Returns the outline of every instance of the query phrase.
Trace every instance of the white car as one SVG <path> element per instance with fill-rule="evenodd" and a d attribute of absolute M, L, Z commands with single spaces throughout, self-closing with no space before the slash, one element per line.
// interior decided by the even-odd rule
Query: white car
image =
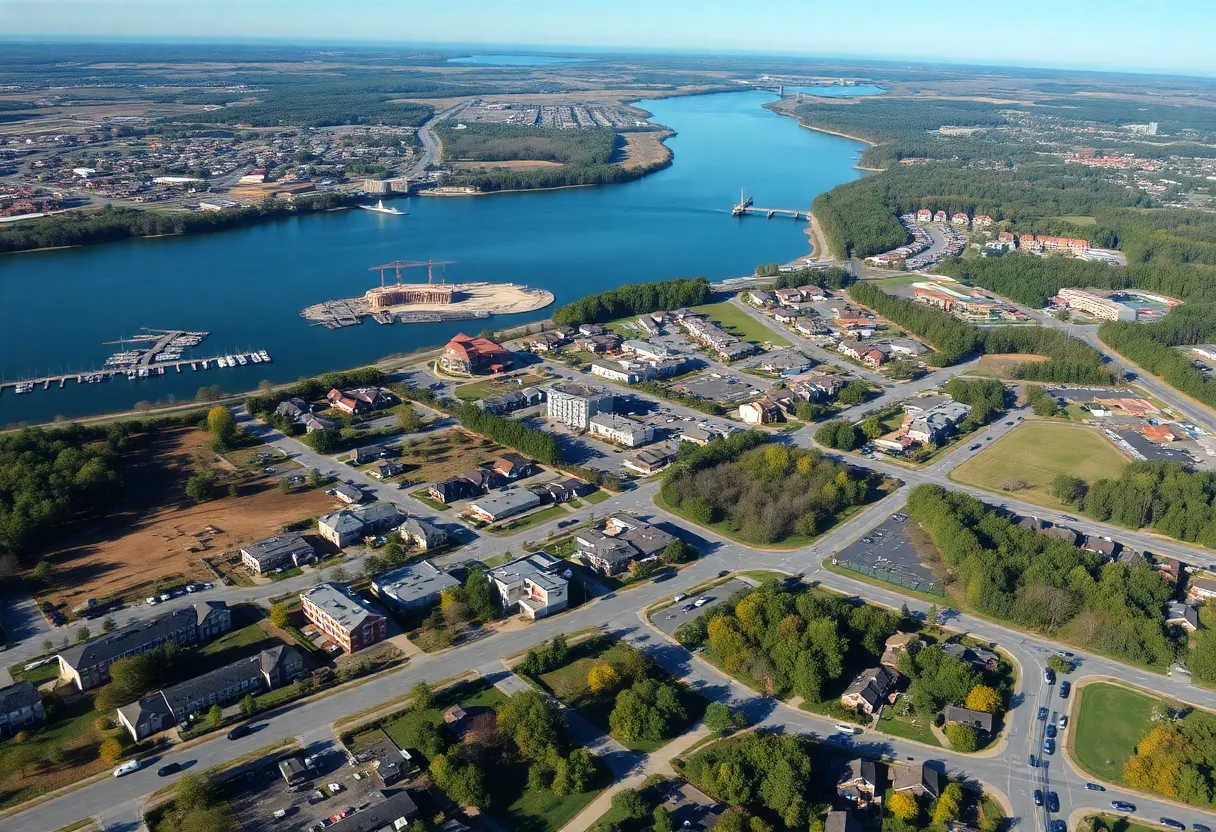
<path fill-rule="evenodd" d="M 694 602 L 694 607 L 699 608 L 707 603 L 713 599 L 708 596 L 703 596 Z"/>
<path fill-rule="evenodd" d="M 689 596 L 685 593 L 679 593 L 673 597 L 673 602 L 677 603 L 687 598 Z"/>
<path fill-rule="evenodd" d="M 153 596 L 147 598 L 146 601 L 147 605 L 151 606 L 155 606 L 160 602 L 158 597 Z"/>
<path fill-rule="evenodd" d="M 118 778 L 137 771 L 141 768 L 141 762 L 137 760 L 132 760 L 115 769 L 112 775 L 113 777 Z"/>
<path fill-rule="evenodd" d="M 856 734 L 856 726 L 842 723 L 838 723 L 834 726 L 836 731 L 843 734 L 852 735 Z"/>

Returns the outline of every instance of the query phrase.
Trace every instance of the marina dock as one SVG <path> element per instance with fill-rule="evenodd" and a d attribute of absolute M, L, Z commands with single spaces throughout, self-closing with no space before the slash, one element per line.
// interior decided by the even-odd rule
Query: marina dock
<path fill-rule="evenodd" d="M 74 381 L 80 384 L 102 383 L 119 377 L 134 381 L 163 376 L 171 368 L 180 374 L 185 370 L 197 371 L 242 366 L 254 366 L 272 361 L 271 356 L 264 350 L 254 352 L 244 352 L 206 358 L 184 359 L 143 363 L 119 367 L 109 366 L 101 370 L 51 375 L 16 381 L 0 381 L 0 395 L 8 388 L 12 388 L 19 394 L 31 393 L 40 386 L 44 391 L 54 384 L 63 389 L 68 381 Z M 156 355 L 156 351 L 148 351 L 149 356 Z M 158 344 L 166 336 L 158 336 Z"/>
<path fill-rule="evenodd" d="M 730 210 L 733 217 L 741 217 L 750 214 L 763 214 L 770 219 L 776 215 L 791 216 L 795 221 L 805 216 L 809 219 L 810 211 L 801 211 L 796 209 L 755 207 L 753 198 L 745 195 L 741 188 L 740 201 Z"/>

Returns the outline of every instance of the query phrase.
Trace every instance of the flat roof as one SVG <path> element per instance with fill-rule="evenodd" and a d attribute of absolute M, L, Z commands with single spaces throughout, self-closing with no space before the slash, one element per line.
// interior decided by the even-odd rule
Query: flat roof
<path fill-rule="evenodd" d="M 378 592 L 405 604 L 420 602 L 436 596 L 445 590 L 460 586 L 461 582 L 450 574 L 436 567 L 428 561 L 423 560 L 386 573 L 375 579 L 373 583 Z"/>
<path fill-rule="evenodd" d="M 321 609 L 340 626 L 349 632 L 358 629 L 367 617 L 382 617 L 369 608 L 364 601 L 343 585 L 326 581 L 301 594 L 301 599 L 306 599 Z"/>

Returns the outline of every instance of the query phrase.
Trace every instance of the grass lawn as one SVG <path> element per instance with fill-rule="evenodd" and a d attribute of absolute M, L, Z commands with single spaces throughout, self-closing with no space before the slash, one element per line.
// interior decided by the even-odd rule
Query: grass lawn
<path fill-rule="evenodd" d="M 720 303 L 696 307 L 693 310 L 707 315 L 711 321 L 717 324 L 726 331 L 745 341 L 755 344 L 769 343 L 775 346 L 790 347 L 791 343 L 780 334 L 751 317 L 748 313 L 730 302 Z"/>
<path fill-rule="evenodd" d="M 1134 821 L 1127 817 L 1103 814 L 1086 816 L 1097 819 L 1101 825 L 1095 828 L 1107 830 L 1111 832 L 1159 832 L 1166 827 L 1142 824 Z"/>
<path fill-rule="evenodd" d="M 525 375 L 508 378 L 492 378 L 458 386 L 454 391 L 457 398 L 465 402 L 478 400 L 493 395 L 543 383 L 547 377 L 541 373 L 529 373 Z M 513 383 L 518 377 L 520 384 Z"/>
<path fill-rule="evenodd" d="M 1007 480 L 1017 479 L 1029 486 L 1014 492 L 1019 499 L 1054 508 L 1063 506 L 1051 493 L 1052 480 L 1060 473 L 1070 474 L 1090 483 L 1102 478 L 1117 478 L 1129 460 L 1105 437 L 1095 430 L 1057 423 L 1027 422 L 1015 429 L 951 472 L 950 478 L 958 482 L 996 492 L 1004 490 Z"/>
<path fill-rule="evenodd" d="M 438 511 L 445 511 L 450 510 L 450 506 L 438 502 L 429 497 L 427 489 L 420 489 L 411 493 L 410 496 L 431 508 Z"/>
<path fill-rule="evenodd" d="M 405 476 L 415 482 L 435 482 L 447 479 L 496 458 L 506 450 L 492 441 L 455 428 L 427 435 L 405 444 L 398 461 L 406 466 Z"/>
<path fill-rule="evenodd" d="M 9 667 L 10 674 L 15 682 L 28 681 L 37 687 L 59 675 L 59 663 L 53 660 L 29 671 L 24 670 L 26 662 L 20 662 Z"/>
<path fill-rule="evenodd" d="M 583 496 L 583 500 L 590 504 L 595 505 L 603 502 L 610 498 L 610 494 L 604 490 L 596 488 L 597 490 Z"/>
<path fill-rule="evenodd" d="M 1081 689 L 1071 740 L 1073 755 L 1082 768 L 1102 780 L 1115 783 L 1123 783 L 1123 764 L 1133 754 L 1140 737 L 1148 723 L 1153 707 L 1162 700 L 1119 685 L 1107 683 L 1092 683 Z"/>
<path fill-rule="evenodd" d="M 877 730 L 886 734 L 927 744 L 940 748 L 941 744 L 931 730 L 928 724 L 922 719 L 914 717 L 908 718 L 893 716 L 889 709 L 884 709 L 883 714 L 877 723 Z"/>
<path fill-rule="evenodd" d="M 989 354 L 981 357 L 979 364 L 970 374 L 981 375 L 1004 379 L 1015 379 L 1019 365 L 1047 360 L 1047 356 L 1027 354 Z"/>
<path fill-rule="evenodd" d="M 72 705 L 63 706 L 63 715 L 57 720 L 27 731 L 27 741 L 19 744 L 11 738 L 0 745 L 0 809 L 16 805 L 53 790 L 67 786 L 114 767 L 101 761 L 98 755 L 98 748 L 107 735 L 97 728 L 96 722 L 103 716 L 93 709 L 93 701 L 91 695 Z M 57 764 L 44 768 L 32 763 L 22 765 L 20 756 L 28 753 L 31 760 L 53 759 L 55 754 L 59 755 Z"/>
<path fill-rule="evenodd" d="M 567 515 L 569 513 L 562 504 L 555 504 L 548 507 L 524 516 L 510 520 L 500 525 L 487 527 L 485 531 L 497 535 L 510 535 L 547 521 L 555 517 Z"/>
<path fill-rule="evenodd" d="M 1092 216 L 1071 215 L 1069 216 L 1064 216 L 1054 217 L 1054 219 L 1059 219 L 1079 225 L 1096 225 L 1096 218 Z"/>

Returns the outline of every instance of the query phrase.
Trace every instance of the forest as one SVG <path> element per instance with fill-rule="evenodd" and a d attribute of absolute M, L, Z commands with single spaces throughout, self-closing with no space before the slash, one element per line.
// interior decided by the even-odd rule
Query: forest
<path fill-rule="evenodd" d="M 834 524 L 842 511 L 871 501 L 877 481 L 866 472 L 827 460 L 821 453 L 764 442 L 768 435 L 748 430 L 707 444 L 697 455 L 682 455 L 664 476 L 661 496 L 667 505 L 702 525 L 723 524 L 725 529 L 747 543 L 762 545 L 778 543 L 796 534 L 812 538 Z"/>
<path fill-rule="evenodd" d="M 1148 564 L 1129 566 L 1080 549 L 1058 539 L 1023 529 L 972 497 L 930 483 L 915 486 L 909 493 L 908 509 L 930 535 L 940 554 L 954 598 L 966 609 L 1027 629 L 1040 632 L 1122 661 L 1164 669 L 1184 648 L 1166 633 L 1162 610 L 1173 591 L 1162 576 Z"/>
<path fill-rule="evenodd" d="M 1175 309 L 1159 321 L 1151 323 L 1105 322 L 1099 327 L 1098 336 L 1104 343 L 1144 370 L 1159 377 L 1172 387 L 1210 406 L 1216 406 L 1216 381 L 1194 366 L 1188 351 L 1177 348 L 1191 344 L 1208 343 L 1216 339 L 1216 303 L 1188 303 Z"/>
<path fill-rule="evenodd" d="M 618 184 L 635 180 L 671 164 L 671 158 L 648 166 L 627 168 L 614 164 L 571 165 L 513 170 L 503 168 L 483 171 L 469 170 L 460 170 L 444 175 L 441 183 L 446 186 L 470 186 L 481 192 L 540 189 L 579 186 Z"/>
<path fill-rule="evenodd" d="M 597 294 L 587 296 L 558 308 L 551 317 L 556 325 L 563 326 L 611 321 L 628 316 L 701 305 L 709 302 L 712 294 L 708 281 L 702 276 L 639 284 L 630 284 Z"/>
<path fill-rule="evenodd" d="M 1096 520 L 1136 529 L 1148 527 L 1159 534 L 1216 549 L 1216 473 L 1205 471 L 1191 471 L 1175 462 L 1157 461 L 1136 461 L 1128 464 L 1117 479 L 1100 479 L 1090 485 L 1082 503 L 1083 512 Z"/>
<path fill-rule="evenodd" d="M 530 126 L 498 124 L 469 124 L 458 130 L 448 121 L 441 121 L 436 126 L 435 131 L 443 146 L 445 161 L 480 161 L 539 160 L 578 166 L 604 165 L 611 161 L 617 142 L 616 133 L 610 128 L 599 128 L 567 130 Z"/>
<path fill-rule="evenodd" d="M 805 737 L 764 732 L 746 734 L 713 744 L 698 751 L 686 760 L 681 773 L 695 786 L 716 799 L 732 805 L 714 827 L 770 831 L 774 828 L 764 818 L 780 823 L 781 827 L 789 830 L 815 828 L 810 816 L 813 805 L 812 785 L 823 780 L 822 775 L 816 778 L 812 761 L 813 744 Z"/>
<path fill-rule="evenodd" d="M 54 216 L 0 225 L 0 253 L 30 250 L 41 248 L 84 245 L 138 237 L 179 234 L 196 234 L 242 227 L 270 219 L 327 210 L 353 203 L 356 197 L 333 193 L 325 193 L 312 196 L 301 196 L 290 202 L 268 200 L 257 206 L 212 211 L 166 212 L 116 207 L 109 204 L 97 211 L 74 211 Z"/>

